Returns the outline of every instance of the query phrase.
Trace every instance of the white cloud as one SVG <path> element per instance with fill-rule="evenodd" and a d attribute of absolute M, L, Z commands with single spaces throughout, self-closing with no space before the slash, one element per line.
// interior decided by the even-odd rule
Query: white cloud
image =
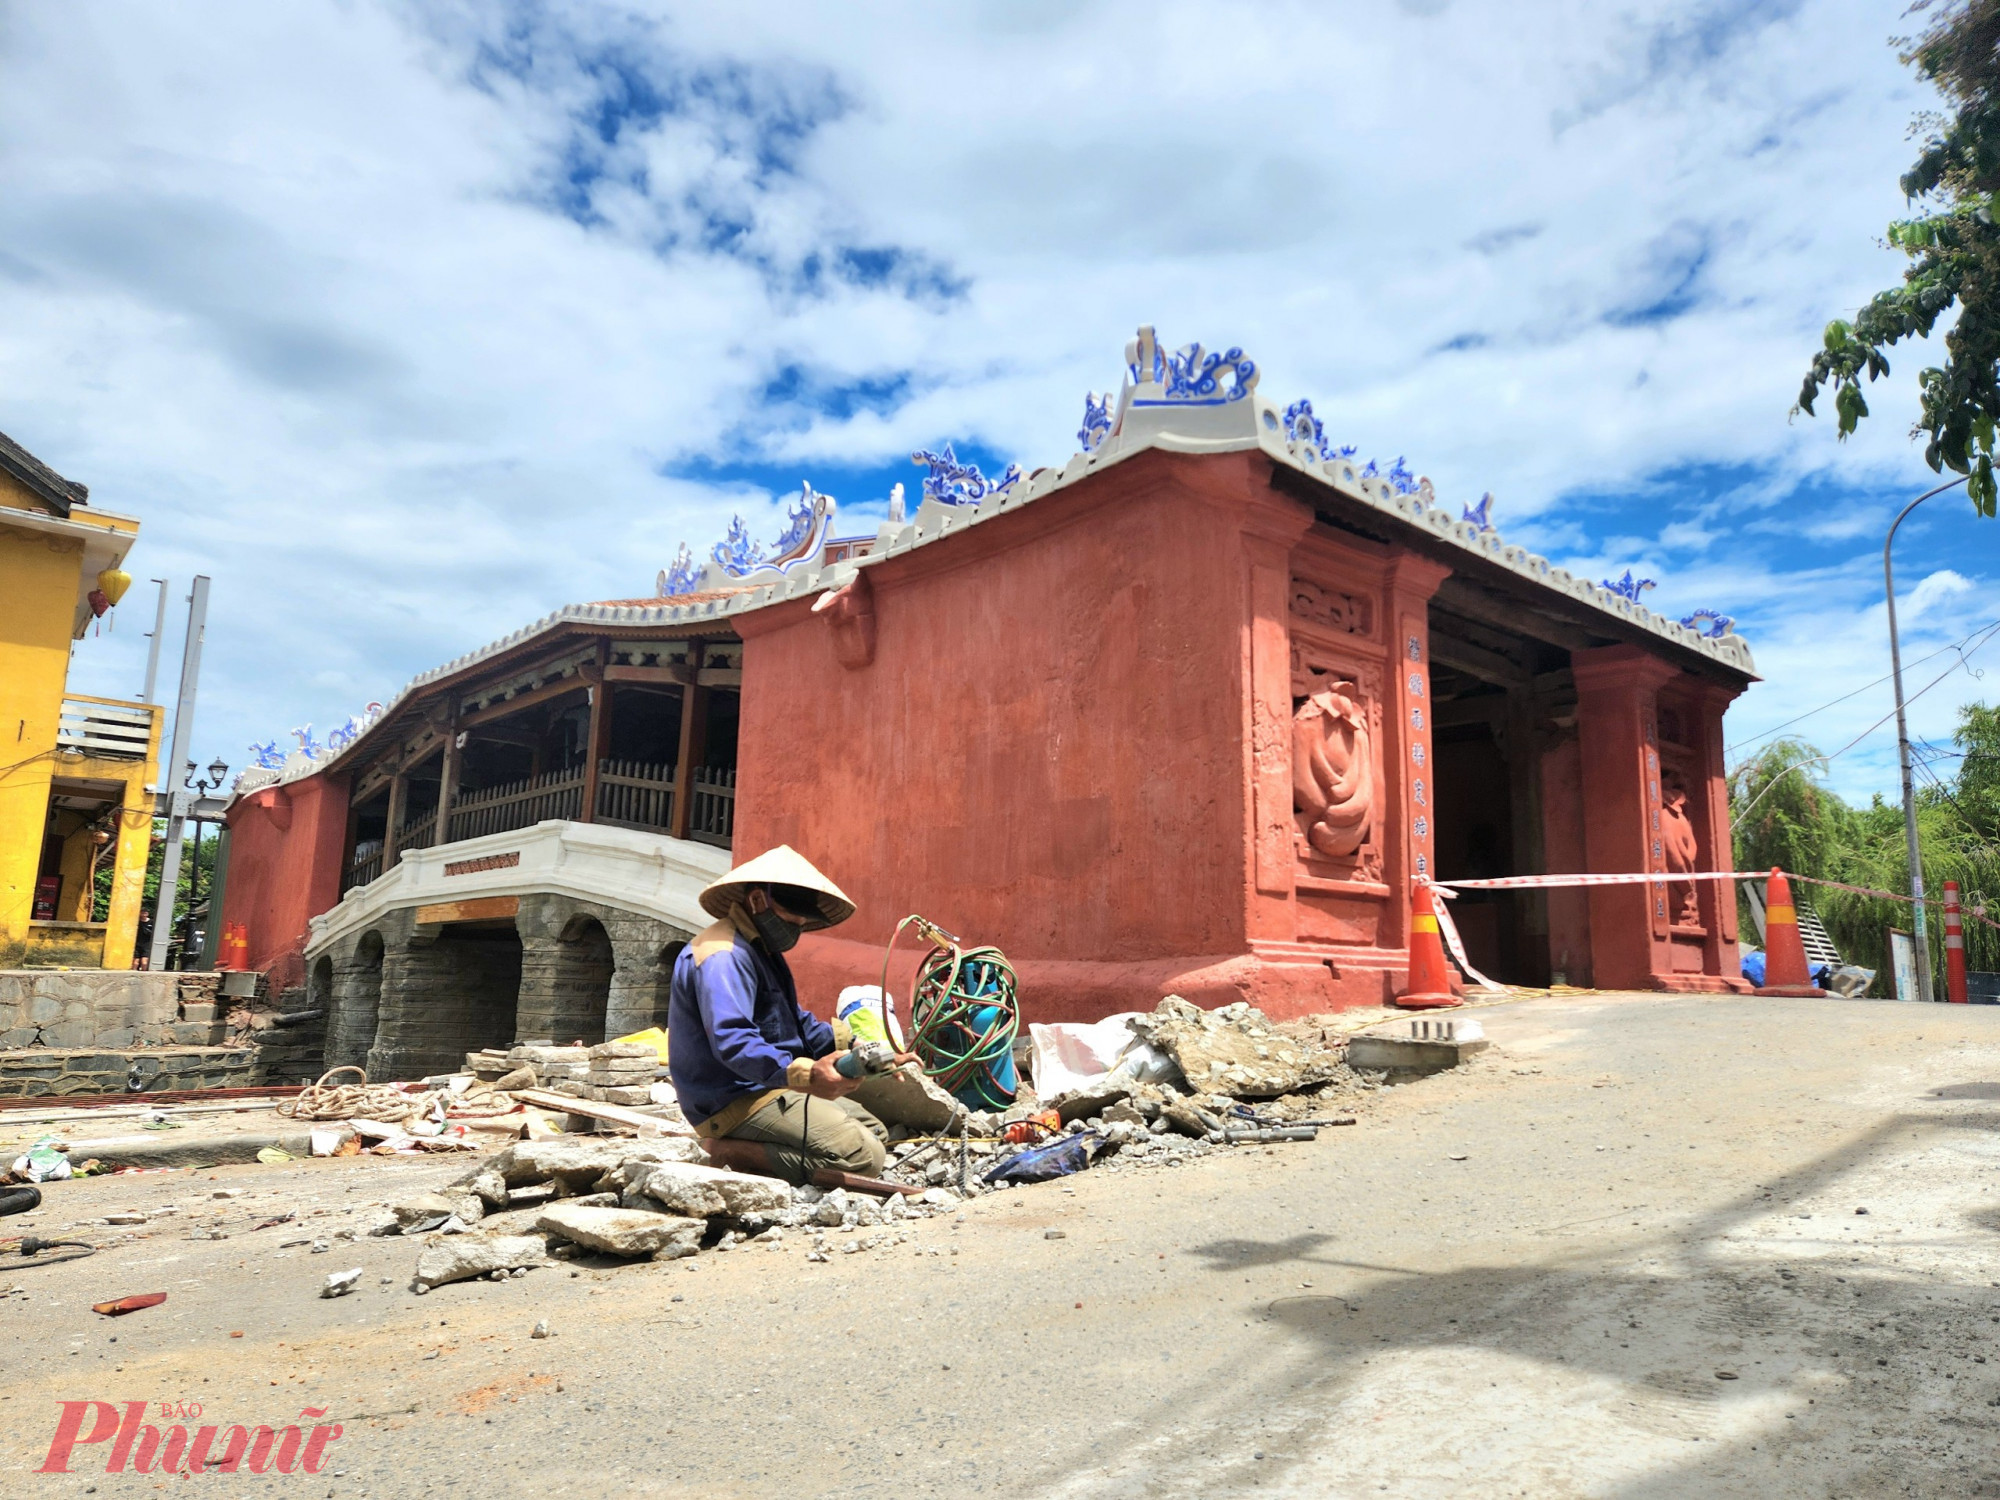
<path fill-rule="evenodd" d="M 323 726 L 421 670 L 573 599 L 640 595 L 682 537 L 704 547 L 738 508 L 775 533 L 777 505 L 752 485 L 664 476 L 745 461 L 791 474 L 883 463 L 947 436 L 976 439 L 1031 466 L 1067 457 L 1083 391 L 1115 383 L 1122 341 L 1144 320 L 1175 342 L 1243 343 L 1275 393 L 1309 395 L 1338 435 L 1431 475 L 1449 504 L 1495 490 L 1503 529 L 1610 571 L 1650 566 L 1674 612 L 1710 602 L 1745 617 L 1768 677 L 1736 714 L 1753 729 L 1820 700 L 1882 655 L 1868 572 L 1881 495 L 1927 477 L 1906 439 L 1921 351 L 1905 351 L 1858 439 L 1836 446 L 1827 421 L 1785 422 L 1819 327 L 1896 276 L 1877 236 L 1900 211 L 1908 116 L 1926 101 L 1885 45 L 1901 6 L 1861 0 L 1618 6 L 1060 4 L 412 7 L 389 0 L 158 6 L 108 4 L 10 8 L 0 26 L 0 428 L 147 525 L 137 572 L 216 575 L 201 754 L 311 719 Z M 136 610 L 78 657 L 108 691 L 136 684 Z M 1929 642 L 1974 604 L 1930 581 L 1913 632 Z M 774 406 L 763 393 L 789 369 L 816 399 Z M 1615 515 L 1571 502 L 1580 493 L 1639 496 Z M 1800 485 L 1831 497 L 1801 516 Z"/>

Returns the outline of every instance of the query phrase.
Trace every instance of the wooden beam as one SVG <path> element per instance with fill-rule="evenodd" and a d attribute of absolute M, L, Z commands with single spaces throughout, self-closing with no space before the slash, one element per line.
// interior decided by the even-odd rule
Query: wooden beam
<path fill-rule="evenodd" d="M 584 775 L 579 820 L 586 823 L 595 822 L 602 763 L 608 752 L 611 700 L 614 689 L 612 683 L 605 679 L 604 669 L 608 661 L 609 642 L 601 639 L 598 644 L 598 680 L 591 689 Z"/>
<path fill-rule="evenodd" d="M 630 1128 L 641 1134 L 654 1133 L 667 1135 L 694 1136 L 692 1128 L 634 1109 L 580 1099 L 537 1089 L 509 1090 L 514 1098 L 540 1108 L 565 1112 Z"/>
<path fill-rule="evenodd" d="M 418 906 L 413 915 L 417 925 L 434 925 L 451 923 L 507 919 L 518 916 L 520 903 L 519 896 L 478 897 Z"/>
<path fill-rule="evenodd" d="M 1550 614 L 1539 600 L 1535 604 L 1501 597 L 1456 576 L 1441 583 L 1432 605 L 1445 612 L 1452 613 L 1512 635 L 1524 636 L 1571 650 L 1588 649 L 1618 642 L 1608 623 L 1601 635 Z"/>
<path fill-rule="evenodd" d="M 483 708 L 464 712 L 456 722 L 461 730 L 515 715 L 557 699 L 583 690 L 588 684 L 579 676 L 545 684 L 539 688 L 519 692 L 512 698 L 492 703 Z"/>
<path fill-rule="evenodd" d="M 683 688 L 679 741 L 675 766 L 670 835 L 686 840 L 690 821 L 693 775 L 697 760 L 705 753 L 708 689 L 698 686 Z"/>
<path fill-rule="evenodd" d="M 1508 687 L 1524 685 L 1529 682 L 1529 675 L 1523 667 L 1506 656 L 1446 635 L 1440 635 L 1434 626 L 1430 635 L 1430 651 L 1433 659 L 1493 685 Z"/>
<path fill-rule="evenodd" d="M 608 664 L 603 671 L 607 682 L 666 686 L 688 686 L 695 680 L 695 669 L 687 665 L 667 665 L 653 666 Z"/>

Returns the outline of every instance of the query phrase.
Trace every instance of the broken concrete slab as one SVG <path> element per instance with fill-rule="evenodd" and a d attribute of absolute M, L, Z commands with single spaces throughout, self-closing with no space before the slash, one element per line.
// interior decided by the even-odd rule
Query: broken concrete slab
<path fill-rule="evenodd" d="M 408 1234 L 420 1226 L 455 1217 L 465 1224 L 477 1223 L 484 1217 L 487 1206 L 478 1194 L 459 1188 L 449 1187 L 441 1191 L 421 1194 L 394 1206 L 393 1210 L 399 1230 Z"/>
<path fill-rule="evenodd" d="M 1447 1034 L 1440 1023 L 1403 1023 L 1394 1031 L 1384 1030 L 1357 1034 L 1348 1040 L 1346 1059 L 1350 1068 L 1386 1071 L 1392 1080 L 1414 1078 L 1455 1067 L 1491 1046 L 1476 1021 Z M 1429 1035 L 1414 1034 L 1420 1024 L 1430 1031 Z"/>
<path fill-rule="evenodd" d="M 920 1066 L 912 1062 L 890 1072 L 865 1077 L 849 1097 L 888 1126 L 900 1125 L 928 1133 L 947 1133 L 956 1129 L 958 1120 L 966 1114 L 966 1107 L 925 1075 Z"/>
<path fill-rule="evenodd" d="M 1261 1012 L 1241 1001 L 1209 1012 L 1178 996 L 1168 996 L 1152 1014 L 1132 1018 L 1131 1029 L 1173 1057 L 1195 1092 L 1213 1092 L 1246 1099 L 1272 1098 L 1338 1076 L 1341 1059 L 1333 1050 L 1305 1045 L 1274 1029 Z"/>
<path fill-rule="evenodd" d="M 662 1137 L 642 1141 L 616 1137 L 564 1137 L 555 1139 L 520 1142 L 501 1151 L 478 1170 L 497 1172 L 509 1188 L 555 1179 L 575 1179 L 588 1184 L 629 1160 L 654 1161 L 701 1161 L 706 1159 L 697 1141 L 684 1137 Z M 469 1183 L 474 1173 L 462 1180 Z"/>
<path fill-rule="evenodd" d="M 640 1169 L 627 1165 L 626 1176 L 632 1188 L 664 1204 L 670 1211 L 691 1216 L 769 1216 L 782 1212 L 791 1206 L 791 1188 L 775 1179 L 683 1162 L 663 1162 Z"/>
<path fill-rule="evenodd" d="M 1110 1081 L 1106 1079 L 1057 1097 L 1048 1106 L 1057 1110 L 1064 1125 L 1076 1120 L 1095 1117 L 1108 1108 L 1129 1098 L 1134 1090 L 1130 1080 Z"/>
<path fill-rule="evenodd" d="M 414 1279 L 416 1286 L 425 1289 L 452 1282 L 488 1275 L 495 1271 L 549 1264 L 545 1242 L 540 1236 L 465 1234 L 432 1240 L 418 1258 Z"/>
<path fill-rule="evenodd" d="M 659 1066 L 660 1054 L 651 1042 L 599 1042 L 590 1051 L 590 1061 L 595 1062 L 646 1062 L 646 1066 Z"/>
<path fill-rule="evenodd" d="M 621 1207 L 588 1207 L 565 1203 L 546 1208 L 535 1222 L 538 1229 L 593 1250 L 625 1257 L 650 1256 L 656 1259 L 682 1258 L 696 1254 L 707 1227 L 707 1220 Z"/>

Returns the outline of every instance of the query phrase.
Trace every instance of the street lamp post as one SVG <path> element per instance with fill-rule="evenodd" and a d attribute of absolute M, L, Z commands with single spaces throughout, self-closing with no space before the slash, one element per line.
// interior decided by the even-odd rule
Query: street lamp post
<path fill-rule="evenodd" d="M 1923 877 L 1914 794 L 1913 775 L 1901 670 L 1891 553 L 1895 534 L 1902 522 L 1920 503 L 1965 483 L 1969 476 L 1962 476 L 1920 495 L 1901 511 L 1889 529 L 1884 546 L 1885 597 L 1891 649 L 1903 810 L 1914 912 L 1914 944 L 1919 993 L 1924 1000 L 1933 1000 L 1932 975 L 1928 946 Z"/>
<path fill-rule="evenodd" d="M 190 970 L 195 926 L 195 909 L 200 897 L 200 856 L 204 819 L 194 812 L 190 817 L 195 825 L 195 837 L 188 898 L 188 909 L 183 925 L 182 943 L 179 967 L 184 971 Z M 211 790 L 221 786 L 229 768 L 219 756 L 207 767 L 208 775 L 206 779 L 190 777 L 190 782 L 197 792 L 196 805 Z M 211 872 L 211 893 L 214 885 L 213 866 Z M 208 919 L 212 922 L 215 914 L 211 912 Z M 191 762 L 188 768 L 191 774 L 194 768 Z"/>

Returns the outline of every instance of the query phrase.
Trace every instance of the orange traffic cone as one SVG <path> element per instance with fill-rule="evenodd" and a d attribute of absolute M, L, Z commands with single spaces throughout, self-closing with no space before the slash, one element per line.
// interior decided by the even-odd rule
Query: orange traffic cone
<path fill-rule="evenodd" d="M 1780 869 L 1773 868 L 1770 874 L 1766 899 L 1765 984 L 1755 990 L 1756 994 L 1801 997 L 1824 997 L 1828 992 L 1813 985 L 1798 928 L 1796 911 L 1788 880 Z"/>
<path fill-rule="evenodd" d="M 1413 887 L 1408 989 L 1397 997 L 1396 1004 L 1403 1008 L 1440 1008 L 1456 1006 L 1462 1003 L 1452 989 L 1452 972 L 1447 963 L 1440 934 L 1439 920 L 1430 886 L 1420 879 Z"/>

